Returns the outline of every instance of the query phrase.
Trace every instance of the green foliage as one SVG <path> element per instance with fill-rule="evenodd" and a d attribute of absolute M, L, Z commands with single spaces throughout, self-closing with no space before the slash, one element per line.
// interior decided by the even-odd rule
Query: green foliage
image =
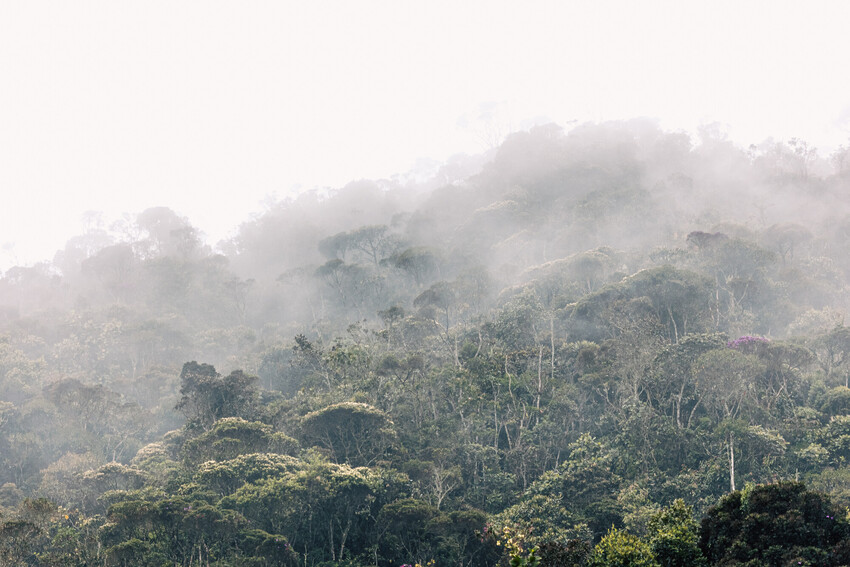
<path fill-rule="evenodd" d="M 217 419 L 210 430 L 186 442 L 182 449 L 183 457 L 191 464 L 196 465 L 206 461 L 223 461 L 233 459 L 240 455 L 254 453 L 292 454 L 297 451 L 298 445 L 297 441 L 281 433 L 274 432 L 270 426 L 259 422 L 250 422 L 238 417 Z"/>
<path fill-rule="evenodd" d="M 631 304 L 637 305 L 638 300 L 645 300 L 645 305 L 657 324 L 662 326 L 667 337 L 672 342 L 678 342 L 680 336 L 684 336 L 688 333 L 705 331 L 710 317 L 711 282 L 704 275 L 667 266 L 643 270 L 617 284 L 610 284 L 598 291 L 587 295 L 576 304 L 573 313 L 575 329 L 588 334 L 589 338 L 598 338 L 603 330 L 612 326 L 609 313 L 613 306 Z"/>
<path fill-rule="evenodd" d="M 353 541 L 361 543 L 373 524 L 372 517 L 378 512 L 372 508 L 387 487 L 384 483 L 388 480 L 371 471 L 315 460 L 279 476 L 275 475 L 245 484 L 221 500 L 221 507 L 243 515 L 256 526 L 269 532 L 286 534 L 293 549 L 302 553 L 310 552 L 319 557 L 331 558 L 344 554 Z"/>
<path fill-rule="evenodd" d="M 589 542 L 583 540 L 573 539 L 563 544 L 554 542 L 548 542 L 544 543 L 539 546 L 540 565 L 544 567 L 581 567 L 586 564 L 587 559 L 592 551 L 592 547 Z"/>
<path fill-rule="evenodd" d="M 412 247 L 391 256 L 389 260 L 394 266 L 402 270 L 411 276 L 417 285 L 422 285 L 429 279 L 437 267 L 437 259 L 434 251 L 426 247 Z"/>
<path fill-rule="evenodd" d="M 439 515 L 439 511 L 434 507 L 422 501 L 411 498 L 405 498 L 388 503 L 382 508 L 378 517 L 378 524 L 385 533 L 381 547 L 382 553 L 385 557 L 424 564 L 430 554 L 430 540 L 432 536 L 428 528 L 432 520 Z"/>
<path fill-rule="evenodd" d="M 619 477 L 612 473 L 613 453 L 589 435 L 585 434 L 569 446 L 571 451 L 568 459 L 556 470 L 546 472 L 525 491 L 519 503 L 508 508 L 496 517 L 496 525 L 522 530 L 529 542 L 538 545 L 549 540 L 565 544 L 571 539 L 592 537 L 603 532 L 605 525 L 623 524 L 622 511 L 614 496 L 619 484 Z"/>
<path fill-rule="evenodd" d="M 648 540 L 652 550 L 661 567 L 696 567 L 706 564 L 699 547 L 698 524 L 694 518 L 692 509 L 682 499 L 677 499 L 670 505 L 660 510 L 650 518 L 648 526 Z"/>
<path fill-rule="evenodd" d="M 841 564 L 848 546 L 842 515 L 813 496 L 757 484 L 800 477 L 843 508 L 850 504 L 850 331 L 842 322 L 850 263 L 850 219 L 840 218 L 845 177 L 812 171 L 805 182 L 787 172 L 808 150 L 798 141 L 745 151 L 705 131 L 698 142 L 645 123 L 581 125 L 566 133 L 550 125 L 512 135 L 483 166 L 483 157 L 459 158 L 426 183 L 405 179 L 365 182 L 272 204 L 213 252 L 186 219 L 161 206 L 121 221 L 118 235 L 99 227 L 71 240 L 52 262 L 0 273 L 0 563 L 14 565 L 395 566 L 405 564 L 466 566 L 624 564 Z M 730 487 L 730 476 L 748 487 L 709 512 L 701 559 L 693 515 L 702 516 Z M 829 212 L 831 221 L 803 227 L 781 217 L 814 206 Z M 518 539 L 508 553 L 491 535 L 506 529 Z M 783 207 L 764 206 L 764 192 L 782 196 Z M 759 228 L 737 224 L 737 218 L 760 218 Z M 815 516 L 837 517 L 833 532 Z M 416 185 L 415 198 L 401 188 Z"/>
<path fill-rule="evenodd" d="M 790 481 L 768 485 L 749 485 L 742 491 L 736 491 L 722 498 L 720 502 L 709 510 L 700 527 L 700 547 L 710 563 L 715 564 L 733 561 L 758 565 L 786 565 L 804 561 L 811 565 L 847 565 L 847 540 L 850 530 L 844 515 L 831 504 L 828 497 L 820 493 L 809 491 L 801 484 Z"/>
<path fill-rule="evenodd" d="M 540 559 L 537 555 L 537 547 L 532 547 L 527 550 L 523 534 L 516 532 L 506 525 L 500 535 L 497 543 L 505 548 L 505 551 L 509 557 L 509 562 L 512 567 L 537 567 L 540 563 Z"/>
<path fill-rule="evenodd" d="M 298 557 L 285 537 L 271 534 L 259 529 L 243 530 L 239 535 L 241 553 L 251 558 L 251 564 L 258 567 L 296 565 L 298 564 Z"/>
<path fill-rule="evenodd" d="M 319 446 L 327 450 L 332 460 L 357 466 L 370 465 L 383 457 L 395 442 L 396 435 L 393 423 L 386 414 L 368 404 L 351 402 L 345 402 L 332 405 L 304 416 L 301 423 L 302 436 L 306 444 Z"/>
<path fill-rule="evenodd" d="M 211 490 L 223 496 L 231 494 L 244 485 L 249 483 L 253 484 L 265 479 L 279 477 L 289 474 L 304 466 L 302 462 L 295 458 L 286 455 L 263 453 L 244 454 L 230 460 L 222 461 L 207 461 L 198 466 L 194 478 L 200 487 Z"/>
<path fill-rule="evenodd" d="M 650 546 L 636 537 L 626 532 L 611 528 L 595 547 L 587 562 L 588 567 L 657 567 L 659 564 Z"/>
<path fill-rule="evenodd" d="M 220 376 L 211 365 L 189 362 L 184 365 L 180 375 L 181 380 L 180 399 L 175 408 L 185 415 L 191 427 L 206 431 L 219 419 L 226 417 L 251 417 L 254 412 L 257 401 L 256 377 L 247 375 L 240 371 L 235 371 L 225 377 Z"/>

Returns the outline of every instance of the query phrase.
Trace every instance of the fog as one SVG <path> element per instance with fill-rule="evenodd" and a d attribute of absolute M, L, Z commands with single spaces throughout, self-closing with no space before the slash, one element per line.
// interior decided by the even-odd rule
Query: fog
<path fill-rule="evenodd" d="M 265 203 L 265 210 L 240 225 L 234 235 L 211 246 L 191 220 L 167 207 L 152 207 L 108 225 L 99 213 L 88 213 L 86 230 L 70 239 L 47 263 L 11 268 L 4 274 L 2 303 L 7 324 L 43 318 L 48 313 L 119 313 L 123 321 L 169 318 L 187 333 L 228 332 L 270 333 L 268 340 L 280 340 L 307 331 L 330 340 L 354 321 L 379 324 L 379 313 L 395 306 L 411 311 L 435 293 L 432 285 L 487 285 L 453 308 L 467 322 L 482 316 L 517 289 L 550 275 L 567 278 L 584 254 L 595 254 L 599 272 L 576 289 L 558 283 L 561 306 L 617 278 L 663 262 L 695 268 L 686 252 L 696 241 L 688 234 L 713 234 L 750 243 L 770 256 L 776 279 L 786 280 L 791 269 L 834 283 L 809 290 L 799 305 L 789 306 L 782 327 L 760 325 L 760 330 L 784 337 L 795 318 L 809 309 L 829 309 L 842 314 L 847 306 L 842 282 L 847 269 L 845 231 L 850 214 L 847 198 L 848 149 L 842 146 L 827 156 L 798 139 L 740 148 L 721 129 L 705 127 L 696 136 L 663 130 L 655 120 L 637 120 L 576 124 L 567 129 L 550 123 L 510 134 L 498 147 L 478 155 L 457 155 L 429 176 L 413 175 L 361 181 Z M 225 363 L 227 357 L 218 353 L 212 362 Z M 805 282 L 788 280 L 784 285 L 806 286 Z"/>
<path fill-rule="evenodd" d="M 503 140 L 506 133 L 553 121 L 563 126 L 647 116 L 657 118 L 665 131 L 681 131 L 696 136 L 700 127 L 717 123 L 740 146 L 801 138 L 827 155 L 848 139 L 848 104 L 840 69 L 849 46 L 843 25 L 849 10 L 843 2 L 772 3 L 768 11 L 758 3 L 715 2 L 709 7 L 666 1 L 643 7 L 614 0 L 586 5 L 545 2 L 525 11 L 497 2 L 434 3 L 427 8 L 380 1 L 364 8 L 326 1 L 299 7 L 264 1 L 238 11 L 216 4 L 154 2 L 140 8 L 99 1 L 70 7 L 35 1 L 7 8 L 0 20 L 0 69 L 10 87 L 0 92 L 0 186 L 8 201 L 0 211 L 0 270 L 50 259 L 69 237 L 82 231 L 86 211 L 102 211 L 106 225 L 154 206 L 169 206 L 201 230 L 210 246 L 233 235 L 239 224 L 263 210 L 265 203 L 315 189 L 338 188 L 358 179 L 387 179 L 413 169 L 415 163 L 444 163 L 454 154 L 480 154 Z"/>
<path fill-rule="evenodd" d="M 809 341 L 844 323 L 849 307 L 850 149 L 842 146 L 827 156 L 800 140 L 770 141 L 744 149 L 717 128 L 705 128 L 695 136 L 663 129 L 655 120 L 637 119 L 571 125 L 543 124 L 509 134 L 499 146 L 477 155 L 456 155 L 429 176 L 421 174 L 355 182 L 266 203 L 264 211 L 241 223 L 233 236 L 211 247 L 188 218 L 165 206 L 152 207 L 109 225 L 93 212 L 84 231 L 69 239 L 50 261 L 9 268 L 0 279 L 0 399 L 30 412 L 44 398 L 60 404 L 63 388 L 96 388 L 117 407 L 132 408 L 141 429 L 114 430 L 95 461 L 128 460 L 143 443 L 182 424 L 177 410 L 179 367 L 188 360 L 205 361 L 221 371 L 255 374 L 269 396 L 306 396 L 307 377 L 331 381 L 302 359 L 311 352 L 325 352 L 314 364 L 328 364 L 350 348 L 415 354 L 429 364 L 463 368 L 463 361 L 498 342 L 517 352 L 539 352 L 539 373 L 545 346 L 593 341 L 625 349 L 631 336 L 652 353 L 692 333 L 710 332 Z M 39 459 L 20 463 L 10 482 L 35 489 L 41 470 L 61 455 L 45 448 Z M 383 355 L 372 354 L 360 362 L 352 359 L 339 368 L 353 377 L 373 376 L 348 364 L 377 364 Z M 549 348 L 555 375 L 555 346 Z"/>
<path fill-rule="evenodd" d="M 168 564 L 350 566 L 535 564 L 532 548 L 551 555 L 541 565 L 580 564 L 605 552 L 600 540 L 626 534 L 658 555 L 681 547 L 689 556 L 656 564 L 720 565 L 764 540 L 712 550 L 710 530 L 725 530 L 716 502 L 757 517 L 774 484 L 800 496 L 799 479 L 829 495 L 805 496 L 817 513 L 795 511 L 783 496 L 788 526 L 828 519 L 833 540 L 771 543 L 771 558 L 825 557 L 850 563 L 850 522 L 837 511 L 850 505 L 850 327 L 850 102 L 841 70 L 850 47 L 847 3 L 537 3 L 528 8 L 496 2 L 251 4 L 181 3 L 54 5 L 35 0 L 0 13 L 0 73 L 11 88 L 0 89 L 0 528 L 0 564 Z M 743 485 L 747 498 L 718 500 Z M 675 515 L 675 546 L 664 539 Z"/>

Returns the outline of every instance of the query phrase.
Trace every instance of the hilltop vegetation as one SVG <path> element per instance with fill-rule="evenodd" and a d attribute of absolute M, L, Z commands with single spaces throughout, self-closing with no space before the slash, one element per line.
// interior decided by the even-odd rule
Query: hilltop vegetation
<path fill-rule="evenodd" d="M 741 149 L 708 129 L 696 140 L 639 121 L 578 126 L 566 134 L 553 124 L 514 134 L 488 156 L 457 156 L 426 181 L 360 181 L 323 195 L 314 192 L 274 204 L 213 249 L 185 218 L 161 206 L 107 227 L 96 222 L 43 265 L 11 268 L 0 279 L 0 558 L 8 565 L 428 565 L 534 565 L 842 565 L 848 560 L 850 484 L 850 329 L 844 325 L 850 302 L 850 149 L 823 156 L 798 139 Z"/>

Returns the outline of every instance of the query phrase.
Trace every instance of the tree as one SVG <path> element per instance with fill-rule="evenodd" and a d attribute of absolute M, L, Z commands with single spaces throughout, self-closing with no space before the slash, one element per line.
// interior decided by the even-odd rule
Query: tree
<path fill-rule="evenodd" d="M 106 511 L 104 503 L 99 497 L 110 491 L 127 491 L 140 489 L 144 484 L 144 473 L 134 468 L 112 462 L 81 474 L 80 478 L 83 498 L 83 511 L 101 513 Z"/>
<path fill-rule="evenodd" d="M 372 225 L 361 227 L 351 232 L 349 236 L 349 249 L 357 250 L 369 260 L 370 260 L 376 268 L 384 257 L 392 252 L 395 244 L 394 240 L 388 233 L 388 227 L 384 225 Z"/>
<path fill-rule="evenodd" d="M 769 328 L 782 322 L 775 318 L 783 313 L 776 310 L 780 292 L 770 277 L 778 259 L 775 253 L 765 249 L 750 241 L 738 238 L 731 238 L 713 249 L 706 259 L 706 269 L 713 274 L 717 291 L 714 305 L 716 322 L 720 328 L 732 329 L 728 332 L 753 330 L 753 322 L 747 318 L 757 318 L 756 322 L 759 326 Z M 742 324 L 746 327 L 741 329 L 734 328 Z"/>
<path fill-rule="evenodd" d="M 638 297 L 643 296 L 649 297 L 659 320 L 666 325 L 669 341 L 675 343 L 689 332 L 706 330 L 706 324 L 710 319 L 709 310 L 714 289 L 713 283 L 704 276 L 690 271 L 678 270 L 668 265 L 658 268 L 643 270 L 626 280 L 627 287 L 630 291 L 630 295 Z"/>
<path fill-rule="evenodd" d="M 668 265 L 642 270 L 616 284 L 610 284 L 576 302 L 572 315 L 574 328 L 592 338 L 601 331 L 616 332 L 616 328 L 606 315 L 618 306 L 643 306 L 654 315 L 659 324 L 663 326 L 665 336 L 669 342 L 675 343 L 690 332 L 705 332 L 711 322 L 711 310 L 714 294 L 714 285 L 706 276 L 687 270 L 681 270 Z"/>
<path fill-rule="evenodd" d="M 850 386 L 850 371 L 846 368 L 850 360 L 850 328 L 840 325 L 830 331 L 815 338 L 811 346 L 819 364 L 825 374 L 827 382 L 833 383 L 836 374 L 843 376 L 844 387 Z"/>
<path fill-rule="evenodd" d="M 748 485 L 744 490 L 731 492 L 709 510 L 700 527 L 700 549 L 711 564 L 740 564 L 772 566 L 796 565 L 800 564 L 833 566 L 850 564 L 850 549 L 847 545 L 850 530 L 844 512 L 833 506 L 826 495 L 808 490 L 804 485 L 793 481 L 767 485 Z"/>
<path fill-rule="evenodd" d="M 258 422 L 250 422 L 238 417 L 226 417 L 216 421 L 210 430 L 186 442 L 182 450 L 184 457 L 189 464 L 196 465 L 209 460 L 222 461 L 233 459 L 240 455 L 255 453 L 292 454 L 297 450 L 298 445 L 295 440 L 281 433 L 275 433 L 271 426 Z"/>
<path fill-rule="evenodd" d="M 833 464 L 844 465 L 850 461 L 850 415 L 838 415 L 831 418 L 824 428 L 817 432 L 816 441 L 828 451 L 829 457 L 829 461 Z"/>
<path fill-rule="evenodd" d="M 437 261 L 435 253 L 429 248 L 425 247 L 411 247 L 390 257 L 391 264 L 409 274 L 414 280 L 417 286 L 423 285 L 432 275 L 437 269 Z"/>
<path fill-rule="evenodd" d="M 231 495 L 222 499 L 221 503 L 224 508 L 240 512 L 256 526 L 271 533 L 285 533 L 294 551 L 301 553 L 304 562 L 341 561 L 351 556 L 353 550 L 366 550 L 369 546 L 378 504 L 383 491 L 389 489 L 391 483 L 373 471 L 363 468 L 354 469 L 346 465 L 337 465 L 318 459 L 312 459 L 290 473 L 264 479 L 244 485 Z"/>
<path fill-rule="evenodd" d="M 139 265 L 138 259 L 131 245 L 122 243 L 109 246 L 102 249 L 82 262 L 81 269 L 84 274 L 91 274 L 95 276 L 103 288 L 109 295 L 113 302 L 123 303 L 131 299 L 136 285 L 137 272 Z"/>
<path fill-rule="evenodd" d="M 221 461 L 208 461 L 199 465 L 193 479 L 204 489 L 208 489 L 223 496 L 231 494 L 246 484 L 257 484 L 266 479 L 283 477 L 302 469 L 306 464 L 292 456 L 270 453 L 253 453 L 239 456 L 229 460 Z"/>
<path fill-rule="evenodd" d="M 795 249 L 797 249 L 806 242 L 813 239 L 812 233 L 807 229 L 799 224 L 787 223 L 773 225 L 766 229 L 763 235 L 763 240 L 769 248 L 781 256 L 783 264 L 794 259 Z"/>
<path fill-rule="evenodd" d="M 698 403 L 718 422 L 725 419 L 734 419 L 760 411 L 762 416 L 787 407 L 790 401 L 800 395 L 801 382 L 800 369 L 807 364 L 807 350 L 783 343 L 773 343 L 764 338 L 745 336 L 728 343 L 728 348 L 714 349 L 700 356 L 693 367 Z"/>
<path fill-rule="evenodd" d="M 345 402 L 332 405 L 306 415 L 302 420 L 301 426 L 302 434 L 306 444 L 318 445 L 328 451 L 332 460 L 339 463 L 345 463 L 355 466 L 368 466 L 384 456 L 394 443 L 396 436 L 393 423 L 385 413 L 365 403 Z"/>
<path fill-rule="evenodd" d="M 653 403 L 663 408 L 670 405 L 676 425 L 679 429 L 690 428 L 694 414 L 699 406 L 696 377 L 694 371 L 694 365 L 702 354 L 715 349 L 724 348 L 726 341 L 725 335 L 717 334 L 691 334 L 675 344 L 667 346 L 653 362 L 653 372 L 647 388 Z"/>
<path fill-rule="evenodd" d="M 696 388 L 697 403 L 702 404 L 712 415 L 716 423 L 722 425 L 718 431 L 726 438 L 729 461 L 730 484 L 731 490 L 735 490 L 735 447 L 736 431 L 740 440 L 740 424 L 736 421 L 745 409 L 748 401 L 753 395 L 754 385 L 757 376 L 764 372 L 764 366 L 753 354 L 745 354 L 733 348 L 711 350 L 700 356 L 694 364 L 694 370 L 697 383 Z"/>
<path fill-rule="evenodd" d="M 544 567 L 583 567 L 586 563 L 588 557 L 592 551 L 592 547 L 590 543 L 584 540 L 575 539 L 563 544 L 555 542 L 545 542 L 539 546 L 539 555 L 541 560 L 540 564 Z"/>
<path fill-rule="evenodd" d="M 318 242 L 318 250 L 329 260 L 336 260 L 345 261 L 345 256 L 349 247 L 349 235 L 345 232 L 341 232 L 327 237 Z"/>
<path fill-rule="evenodd" d="M 47 366 L 44 360 L 32 360 L 21 350 L 10 343 L 9 337 L 0 336 L 0 400 L 19 404 L 35 395 L 35 390 L 42 383 L 44 372 Z M 0 427 L 3 421 L 0 417 Z"/>
<path fill-rule="evenodd" d="M 43 545 L 46 537 L 43 530 L 29 521 L 13 519 L 6 521 L 0 522 L 0 557 L 5 565 L 25 565 L 30 564 L 33 557 L 33 549 Z"/>
<path fill-rule="evenodd" d="M 648 530 L 649 542 L 652 550 L 661 567 L 697 567 L 706 564 L 699 546 L 698 523 L 694 520 L 692 507 L 686 505 L 683 500 L 677 499 L 670 505 L 660 510 L 649 519 Z"/>
<path fill-rule="evenodd" d="M 699 231 L 693 231 L 687 235 L 686 240 L 688 244 L 693 246 L 701 251 L 710 249 L 728 240 L 728 236 L 720 232 L 710 233 Z"/>
<path fill-rule="evenodd" d="M 623 531 L 612 528 L 595 547 L 587 562 L 588 567 L 658 567 L 659 564 L 650 546 L 635 536 Z"/>
<path fill-rule="evenodd" d="M 243 554 L 250 558 L 251 563 L 245 563 L 262 567 L 283 566 L 299 566 L 298 556 L 292 549 L 291 545 L 285 537 L 278 534 L 271 534 L 260 529 L 250 529 L 239 532 L 238 545 Z"/>
<path fill-rule="evenodd" d="M 519 503 L 504 510 L 497 518 L 497 524 L 511 526 L 526 533 L 534 525 L 533 533 L 528 537 L 529 543 L 537 545 L 550 540 L 565 543 L 570 539 L 598 537 L 613 525 L 623 526 L 622 510 L 614 498 L 619 488 L 620 477 L 611 471 L 614 456 L 611 450 L 588 434 L 582 434 L 575 442 L 569 445 L 570 455 L 558 468 L 544 473 L 525 490 Z"/>
<path fill-rule="evenodd" d="M 101 385 L 86 385 L 75 379 L 65 379 L 53 383 L 43 389 L 45 397 L 56 405 L 62 413 L 65 423 L 76 425 L 82 435 L 89 438 L 89 443 L 98 450 L 104 460 L 117 461 L 126 455 L 134 453 L 142 443 L 150 427 L 150 414 L 136 404 L 125 402 L 121 395 Z"/>
<path fill-rule="evenodd" d="M 147 238 L 144 244 L 148 247 L 144 254 L 149 257 L 164 256 L 173 256 L 183 259 L 188 259 L 202 252 L 202 242 L 197 230 L 191 226 L 187 219 L 179 216 L 173 211 L 166 207 L 152 207 L 139 214 L 136 220 L 138 227 L 147 233 Z"/>
<path fill-rule="evenodd" d="M 367 301 L 376 299 L 381 296 L 383 281 L 382 276 L 376 273 L 376 268 L 367 265 L 353 264 L 347 264 L 338 259 L 331 259 L 321 266 L 315 271 L 315 275 L 323 280 L 331 289 L 335 291 L 341 305 L 345 308 L 361 308 Z"/>
<path fill-rule="evenodd" d="M 385 225 L 367 225 L 348 232 L 341 232 L 325 238 L 318 242 L 318 249 L 329 260 L 339 259 L 345 261 L 347 253 L 354 252 L 359 256 L 377 267 L 381 261 L 396 250 L 399 244 L 398 239 L 389 233 L 389 228 Z"/>
<path fill-rule="evenodd" d="M 453 285 L 447 282 L 442 281 L 434 284 L 417 296 L 414 300 L 414 307 L 421 308 L 431 307 L 439 309 L 442 313 L 442 321 L 441 325 L 447 336 L 451 328 L 453 316 L 455 312 L 458 299 L 456 292 Z"/>
<path fill-rule="evenodd" d="M 426 564 L 429 557 L 430 548 L 429 543 L 433 536 L 428 529 L 431 521 L 440 514 L 437 509 L 422 501 L 411 498 L 405 498 L 388 503 L 381 509 L 378 519 L 378 524 L 382 532 L 381 549 L 383 555 L 400 563 L 404 561 L 411 564 Z"/>
<path fill-rule="evenodd" d="M 186 416 L 190 428 L 198 428 L 207 432 L 217 420 L 226 417 L 237 417 L 250 418 L 253 414 L 258 398 L 258 392 L 256 386 L 258 379 L 237 370 L 225 377 L 217 373 L 212 365 L 199 363 L 192 361 L 184 364 L 180 375 L 181 383 L 180 393 L 181 397 L 175 408 Z"/>

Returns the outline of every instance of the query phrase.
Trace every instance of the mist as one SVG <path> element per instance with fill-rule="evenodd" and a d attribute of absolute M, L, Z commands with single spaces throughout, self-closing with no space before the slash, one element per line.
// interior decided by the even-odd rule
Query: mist
<path fill-rule="evenodd" d="M 531 11 L 497 3 L 310 5 L 99 7 L 15 7 L 0 22 L 0 68 L 13 88 L 0 90 L 0 183 L 7 198 L 0 212 L 0 565 L 333 567 L 693 565 L 846 565 L 850 563 L 850 154 L 847 91 L 836 76 L 846 49 L 845 4 L 692 6 L 604 1 L 591 7 L 555 2 Z"/>
<path fill-rule="evenodd" d="M 400 492 L 438 511 L 472 506 L 479 519 L 520 528 L 519 509 L 544 480 L 591 435 L 627 452 L 629 429 L 609 428 L 644 411 L 656 416 L 637 430 L 656 436 L 668 426 L 732 454 L 731 415 L 742 439 L 776 435 L 782 450 L 764 464 L 746 460 L 756 441 L 738 447 L 738 464 L 682 444 L 681 453 L 659 456 L 668 441 L 643 439 L 638 445 L 654 459 L 650 474 L 673 480 L 693 466 L 727 467 L 733 483 L 763 481 L 766 475 L 789 475 L 799 461 L 784 457 L 787 443 L 809 451 L 781 416 L 815 406 L 810 436 L 828 435 L 827 416 L 841 415 L 847 372 L 844 367 L 850 220 L 848 148 L 823 155 L 799 138 L 741 147 L 710 126 L 693 135 L 662 130 L 657 121 L 637 119 L 561 126 L 549 122 L 512 133 L 485 154 L 455 156 L 439 166 L 267 202 L 263 212 L 240 224 L 232 237 L 211 245 L 189 219 L 166 206 L 154 206 L 111 223 L 91 211 L 85 231 L 69 239 L 50 261 L 10 268 L 0 276 L 0 394 L 4 510 L 17 518 L 36 496 L 94 518 L 118 513 L 104 502 L 108 485 L 122 492 L 114 498 L 165 502 L 136 490 L 169 490 L 186 466 L 231 466 L 253 453 L 289 459 L 295 474 L 310 463 L 397 472 Z M 578 541 L 598 542 L 607 519 L 641 533 L 622 502 L 631 489 L 615 477 L 620 492 L 610 516 L 564 504 L 589 524 L 559 524 L 562 533 Z M 712 481 L 696 497 L 671 488 L 645 496 L 660 507 L 681 496 L 701 515 L 728 486 Z M 741 393 L 734 410 L 705 385 L 727 370 Z M 480 474 L 502 476 L 508 500 L 493 499 Z M 825 487 L 821 466 L 841 457 L 826 450 L 823 463 L 807 465 L 808 480 Z M 643 455 L 607 469 L 643 482 L 630 463 L 648 463 Z M 464 465 L 475 446 L 505 461 Z M 377 537 L 367 524 L 358 524 L 357 549 Z M 224 511 L 237 493 L 230 488 L 210 502 Z M 487 544 L 474 553 L 483 566 L 496 557 Z M 334 441 L 338 426 L 356 424 L 345 439 Z M 428 442 L 417 433 L 424 428 L 445 431 Z M 693 375 L 676 393 L 663 384 Z M 378 543 L 386 557 L 396 557 L 390 543 Z M 96 485 L 103 474 L 119 484 Z M 90 537 L 106 542 L 106 527 Z M 60 426 L 72 436 L 50 436 Z M 221 548 L 220 557 L 243 552 Z"/>

